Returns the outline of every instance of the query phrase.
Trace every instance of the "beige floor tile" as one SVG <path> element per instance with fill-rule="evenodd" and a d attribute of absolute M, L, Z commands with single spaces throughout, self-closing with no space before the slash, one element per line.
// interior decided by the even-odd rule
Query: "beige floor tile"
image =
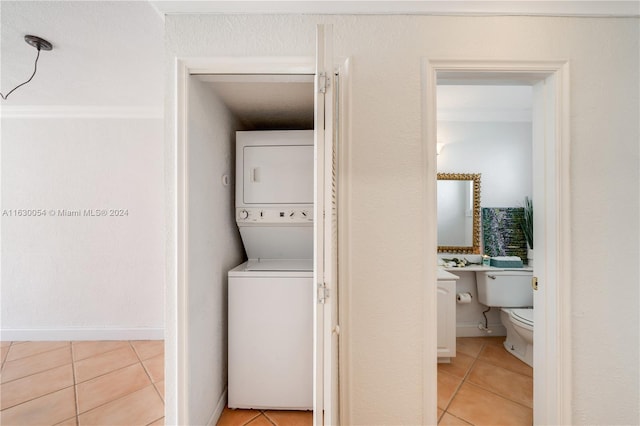
<path fill-rule="evenodd" d="M 244 425 L 251 420 L 261 415 L 261 411 L 255 410 L 231 409 L 227 407 L 223 411 L 221 416 L 217 423 L 217 426 L 235 426 Z"/>
<path fill-rule="evenodd" d="M 77 417 L 75 416 L 62 422 L 56 424 L 55 426 L 77 426 Z"/>
<path fill-rule="evenodd" d="M 461 382 L 462 382 L 462 378 L 457 377 L 444 372 L 439 372 L 437 379 L 437 407 L 441 409 L 446 410 L 447 407 L 452 398 Z"/>
<path fill-rule="evenodd" d="M 455 396 L 447 411 L 454 416 L 464 420 L 474 425 L 480 426 L 485 425 L 497 426 L 501 425 L 516 426 L 530 426 L 533 422 L 533 414 L 531 409 L 501 397 L 472 384 L 465 382 Z"/>
<path fill-rule="evenodd" d="M 18 344 L 11 345 L 9 352 L 7 356 L 7 361 L 13 361 L 18 359 L 35 355 L 69 346 L 71 342 L 65 341 L 48 341 L 46 342 L 25 342 Z"/>
<path fill-rule="evenodd" d="M 76 386 L 77 392 L 78 412 L 83 413 L 115 399 L 125 396 L 151 385 L 150 381 L 141 364 L 139 363 L 120 369 L 79 384 Z M 155 388 L 151 387 L 156 393 Z M 159 417 L 155 417 L 152 421 Z"/>
<path fill-rule="evenodd" d="M 442 371 L 453 375 L 457 377 L 463 378 L 467 373 L 475 360 L 475 358 L 461 353 L 457 353 L 457 356 L 452 358 L 450 363 L 438 363 L 438 372 Z"/>
<path fill-rule="evenodd" d="M 132 341 L 131 343 L 141 360 L 145 360 L 164 353 L 164 340 L 149 340 L 147 341 Z"/>
<path fill-rule="evenodd" d="M 149 426 L 164 426 L 165 422 L 164 421 L 164 417 L 150 424 Z"/>
<path fill-rule="evenodd" d="M 164 354 L 162 354 L 143 361 L 143 364 L 149 375 L 154 383 L 160 381 L 164 380 Z"/>
<path fill-rule="evenodd" d="M 488 345 L 498 346 L 503 347 L 503 342 L 505 341 L 506 337 L 507 336 L 487 336 L 479 338 Z"/>
<path fill-rule="evenodd" d="M 33 400 L 7 409 L 0 412 L 0 424 L 7 425 L 52 425 L 66 420 L 72 418 L 75 414 L 75 404 L 74 391 L 73 387 L 70 387 Z"/>
<path fill-rule="evenodd" d="M 115 350 L 91 357 L 75 362 L 76 383 L 80 383 L 110 372 L 139 362 L 139 361 L 132 348 L 128 345 Z"/>
<path fill-rule="evenodd" d="M 262 414 L 257 417 L 246 424 L 246 425 L 251 426 L 273 426 L 274 424 L 266 417 Z"/>
<path fill-rule="evenodd" d="M 9 346 L 11 345 L 12 341 L 0 341 L 0 347 L 4 347 Z"/>
<path fill-rule="evenodd" d="M 475 358 L 479 355 L 481 351 L 485 344 L 485 341 L 478 337 L 458 337 L 456 340 L 456 350 L 457 354 L 461 353 Z"/>
<path fill-rule="evenodd" d="M 4 346 L 0 347 L 0 365 L 3 364 L 9 351 L 9 346 Z"/>
<path fill-rule="evenodd" d="M 0 409 L 5 409 L 59 390 L 68 387 L 73 386 L 73 373 L 71 363 L 63 366 L 32 375 L 3 384 L 1 389 L 0 398 Z"/>
<path fill-rule="evenodd" d="M 164 404 L 153 386 L 151 385 L 142 389 L 89 411 L 78 416 L 79 425 L 125 425 L 129 426 L 146 425 L 164 417 Z"/>
<path fill-rule="evenodd" d="M 448 413 L 444 413 L 438 424 L 440 425 L 453 426 L 467 426 L 471 424 L 467 422 L 452 415 Z"/>
<path fill-rule="evenodd" d="M 532 408 L 533 406 L 533 381 L 532 377 L 526 376 L 479 360 L 477 361 L 467 379 L 467 381 L 489 390 L 501 396 Z"/>
<path fill-rule="evenodd" d="M 154 384 L 156 388 L 163 400 L 164 402 L 165 398 L 165 383 L 163 379 L 162 381 L 161 381 L 154 383 Z"/>
<path fill-rule="evenodd" d="M 501 345 L 486 345 L 480 354 L 479 359 L 492 364 L 515 372 L 533 377 L 533 369 L 528 365 L 517 358 L 510 353 Z"/>
<path fill-rule="evenodd" d="M 67 364 L 71 364 L 71 352 L 70 345 L 61 348 L 23 358 L 10 361 L 5 361 L 1 375 L 1 382 L 3 383 L 47 370 Z M 15 347 L 12 344 L 11 348 Z"/>
<path fill-rule="evenodd" d="M 313 425 L 313 411 L 265 411 L 264 415 L 275 424 L 279 426 L 294 426 Z"/>
<path fill-rule="evenodd" d="M 102 354 L 114 350 L 130 346 L 127 341 L 78 341 L 72 343 L 73 359 L 76 361 L 84 359 L 93 356 Z"/>

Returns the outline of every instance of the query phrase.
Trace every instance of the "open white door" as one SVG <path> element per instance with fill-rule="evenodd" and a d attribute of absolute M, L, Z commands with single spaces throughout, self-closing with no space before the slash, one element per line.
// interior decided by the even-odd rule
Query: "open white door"
<path fill-rule="evenodd" d="M 314 426 L 339 424 L 337 402 L 338 388 L 338 350 L 337 301 L 338 297 L 337 278 L 337 158 L 334 121 L 335 115 L 334 105 L 337 84 L 332 59 L 332 34 L 330 25 L 318 25 L 317 30 L 315 95 L 315 171 L 316 181 L 314 235 L 315 242 L 314 265 L 314 281 L 317 287 L 315 327 L 314 369 L 316 373 L 314 391 Z"/>

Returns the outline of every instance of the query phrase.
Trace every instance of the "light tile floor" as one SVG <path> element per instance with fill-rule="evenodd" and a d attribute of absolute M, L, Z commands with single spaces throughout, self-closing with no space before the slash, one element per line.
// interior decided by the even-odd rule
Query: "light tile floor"
<path fill-rule="evenodd" d="M 504 337 L 470 337 L 466 338 L 457 338 L 457 355 L 450 364 L 438 364 L 438 417 L 440 425 L 504 425 L 515 426 L 524 425 L 529 426 L 533 424 L 533 369 L 506 351 L 502 344 Z"/>
<path fill-rule="evenodd" d="M 0 425 L 164 425 L 164 345 L 162 341 L 92 341 L 85 342 L 0 342 Z M 507 352 L 502 345 L 503 337 L 457 338 L 457 355 L 450 364 L 438 364 L 438 416 L 440 425 L 532 425 L 533 384 L 532 369 Z M 226 408 L 218 422 L 219 426 L 275 426 L 312 425 L 312 412 L 256 410 L 231 410 Z"/>
<path fill-rule="evenodd" d="M 164 341 L 75 341 L 71 342 L 0 342 L 1 363 L 0 378 L 0 424 L 5 425 L 160 425 L 164 424 Z"/>
<path fill-rule="evenodd" d="M 313 413 L 310 411 L 282 411 L 260 410 L 246 410 L 225 408 L 216 426 L 243 426 L 247 425 L 252 426 L 311 426 L 313 423 Z"/>

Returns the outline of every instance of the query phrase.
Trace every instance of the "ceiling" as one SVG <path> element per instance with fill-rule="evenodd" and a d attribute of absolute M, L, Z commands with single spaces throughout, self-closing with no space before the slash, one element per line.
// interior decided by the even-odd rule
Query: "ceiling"
<path fill-rule="evenodd" d="M 261 129 L 265 130 L 270 129 L 274 130 L 309 129 L 314 128 L 314 80 L 313 75 L 272 75 L 200 75 L 196 77 L 205 83 L 241 122 L 245 130 Z"/>
<path fill-rule="evenodd" d="M 4 114 L 12 107 L 98 107 L 151 109 L 162 112 L 165 84 L 164 31 L 163 14 L 207 8 L 216 13 L 255 13 L 263 8 L 284 13 L 301 13 L 300 8 L 333 13 L 336 7 L 349 7 L 356 13 L 399 13 L 394 8 L 402 7 L 409 13 L 436 13 L 433 8 L 449 4 L 451 14 L 472 12 L 454 11 L 463 3 L 472 4 L 475 8 L 492 4 L 507 4 L 513 2 L 429 2 L 417 1 L 381 2 L 351 1 L 345 2 L 311 1 L 289 2 L 275 1 L 238 1 L 234 2 L 188 1 L 19 1 L 1 0 L 0 6 L 0 91 L 5 94 L 32 74 L 36 50 L 24 42 L 24 34 L 32 34 L 45 38 L 53 44 L 53 50 L 41 52 L 37 74 L 31 83 L 18 89 L 5 101 L 0 101 Z M 537 5 L 561 4 L 589 6 L 590 14 L 637 14 L 638 2 L 578 2 L 533 2 L 515 1 L 522 7 L 528 7 L 535 12 Z M 454 109 L 456 100 L 464 103 L 457 108 L 475 108 L 473 103 L 477 96 L 465 95 L 464 100 L 454 95 L 457 89 L 449 88 L 450 94 L 438 92 L 443 108 Z M 289 103 L 267 91 L 253 89 L 244 95 L 261 104 L 261 109 L 282 107 L 267 104 L 271 99 Z M 219 84 L 216 89 L 221 97 L 242 90 Z M 508 97 L 491 95 L 479 97 L 505 103 Z M 263 101 L 257 101 L 260 91 L 264 92 Z M 518 98 L 516 108 L 521 108 L 522 99 Z M 486 109 L 509 107 L 501 104 Z"/>
<path fill-rule="evenodd" d="M 36 76 L 30 83 L 18 89 L 2 102 L 3 107 L 34 105 L 123 107 L 162 108 L 164 99 L 164 23 L 161 16 L 147 1 L 13 1 L 1 0 L 0 5 L 1 36 L 0 53 L 1 66 L 0 91 L 4 94 L 31 75 L 37 50 L 24 42 L 24 35 L 31 34 L 45 38 L 53 44 L 53 50 L 41 52 Z"/>

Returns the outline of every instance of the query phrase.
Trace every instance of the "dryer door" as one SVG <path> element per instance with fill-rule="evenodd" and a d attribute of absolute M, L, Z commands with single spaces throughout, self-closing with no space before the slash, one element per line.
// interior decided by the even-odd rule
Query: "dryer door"
<path fill-rule="evenodd" d="M 245 146 L 243 155 L 244 159 L 243 202 L 247 204 L 312 204 L 314 200 L 314 145 L 266 145 L 264 146 Z"/>

